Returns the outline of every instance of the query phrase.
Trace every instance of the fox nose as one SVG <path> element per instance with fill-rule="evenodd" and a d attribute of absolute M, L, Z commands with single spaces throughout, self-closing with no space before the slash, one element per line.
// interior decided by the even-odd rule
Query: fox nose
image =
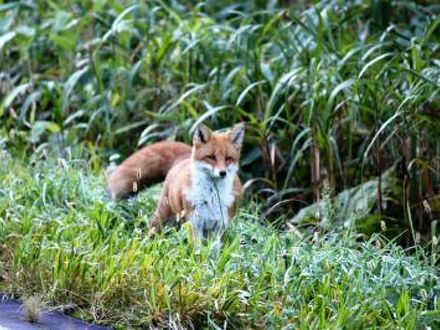
<path fill-rule="evenodd" d="M 220 177 L 224 178 L 226 176 L 227 172 L 224 170 L 223 170 L 219 172 Z"/>

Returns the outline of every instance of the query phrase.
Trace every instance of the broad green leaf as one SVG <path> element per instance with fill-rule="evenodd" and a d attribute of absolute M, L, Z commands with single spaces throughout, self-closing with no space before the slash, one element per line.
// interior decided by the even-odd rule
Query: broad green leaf
<path fill-rule="evenodd" d="M 358 78 L 362 78 L 366 71 L 375 64 L 388 57 L 390 57 L 394 56 L 394 53 L 390 52 L 383 54 L 375 58 L 369 62 L 363 67 L 358 76 Z"/>
<path fill-rule="evenodd" d="M 17 96 L 18 96 L 25 93 L 32 84 L 30 83 L 25 83 L 14 88 L 4 99 L 1 106 L 3 107 L 1 108 L 7 108 L 10 106 Z"/>
<path fill-rule="evenodd" d="M 343 191 L 336 195 L 331 201 L 331 205 L 325 205 L 324 201 L 320 201 L 302 209 L 289 221 L 294 224 L 306 224 L 312 222 L 318 222 L 322 220 L 322 214 L 326 212 L 325 207 L 330 207 L 334 209 L 334 219 L 329 219 L 334 222 L 329 225 L 336 227 L 340 226 L 348 228 L 355 224 L 357 220 L 361 219 L 369 215 L 377 200 L 378 184 L 378 179 L 374 179 Z M 388 169 L 382 176 L 381 184 L 382 194 L 382 198 L 385 199 L 394 191 L 396 183 L 392 175 L 392 169 Z"/>
<path fill-rule="evenodd" d="M 7 42 L 11 41 L 16 35 L 16 33 L 15 31 L 11 31 L 1 36 L 0 37 L 0 52 L 1 50 Z"/>
<path fill-rule="evenodd" d="M 89 67 L 87 66 L 77 71 L 73 74 L 71 75 L 67 81 L 64 86 L 65 99 L 67 100 L 70 96 L 74 88 L 78 82 L 81 77 L 89 70 Z"/>

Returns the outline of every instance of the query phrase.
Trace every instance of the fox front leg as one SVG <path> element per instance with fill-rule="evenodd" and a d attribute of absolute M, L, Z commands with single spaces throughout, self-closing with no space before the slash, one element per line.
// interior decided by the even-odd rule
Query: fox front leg
<path fill-rule="evenodd" d="M 150 237 L 154 236 L 158 234 L 162 231 L 162 225 L 163 227 L 162 221 L 158 213 L 156 212 L 154 212 L 150 219 L 149 224 L 149 229 L 148 236 Z"/>

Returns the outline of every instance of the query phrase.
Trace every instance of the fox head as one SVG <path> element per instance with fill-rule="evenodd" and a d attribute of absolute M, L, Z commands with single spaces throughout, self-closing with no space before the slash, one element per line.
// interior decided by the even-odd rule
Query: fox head
<path fill-rule="evenodd" d="M 197 168 L 214 179 L 223 179 L 234 176 L 238 169 L 238 164 L 245 131 L 243 122 L 233 126 L 232 130 L 221 133 L 212 132 L 206 125 L 199 125 L 196 129 L 193 138 L 193 145 L 192 158 Z"/>

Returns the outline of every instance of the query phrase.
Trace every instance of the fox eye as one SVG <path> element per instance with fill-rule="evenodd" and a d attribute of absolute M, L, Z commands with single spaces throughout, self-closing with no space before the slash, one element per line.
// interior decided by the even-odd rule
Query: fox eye
<path fill-rule="evenodd" d="M 210 160 L 215 160 L 216 158 L 216 156 L 212 154 L 211 155 L 207 155 L 206 158 Z"/>
<path fill-rule="evenodd" d="M 228 156 L 225 158 L 226 162 L 230 162 L 233 161 L 233 158 L 229 156 Z"/>

